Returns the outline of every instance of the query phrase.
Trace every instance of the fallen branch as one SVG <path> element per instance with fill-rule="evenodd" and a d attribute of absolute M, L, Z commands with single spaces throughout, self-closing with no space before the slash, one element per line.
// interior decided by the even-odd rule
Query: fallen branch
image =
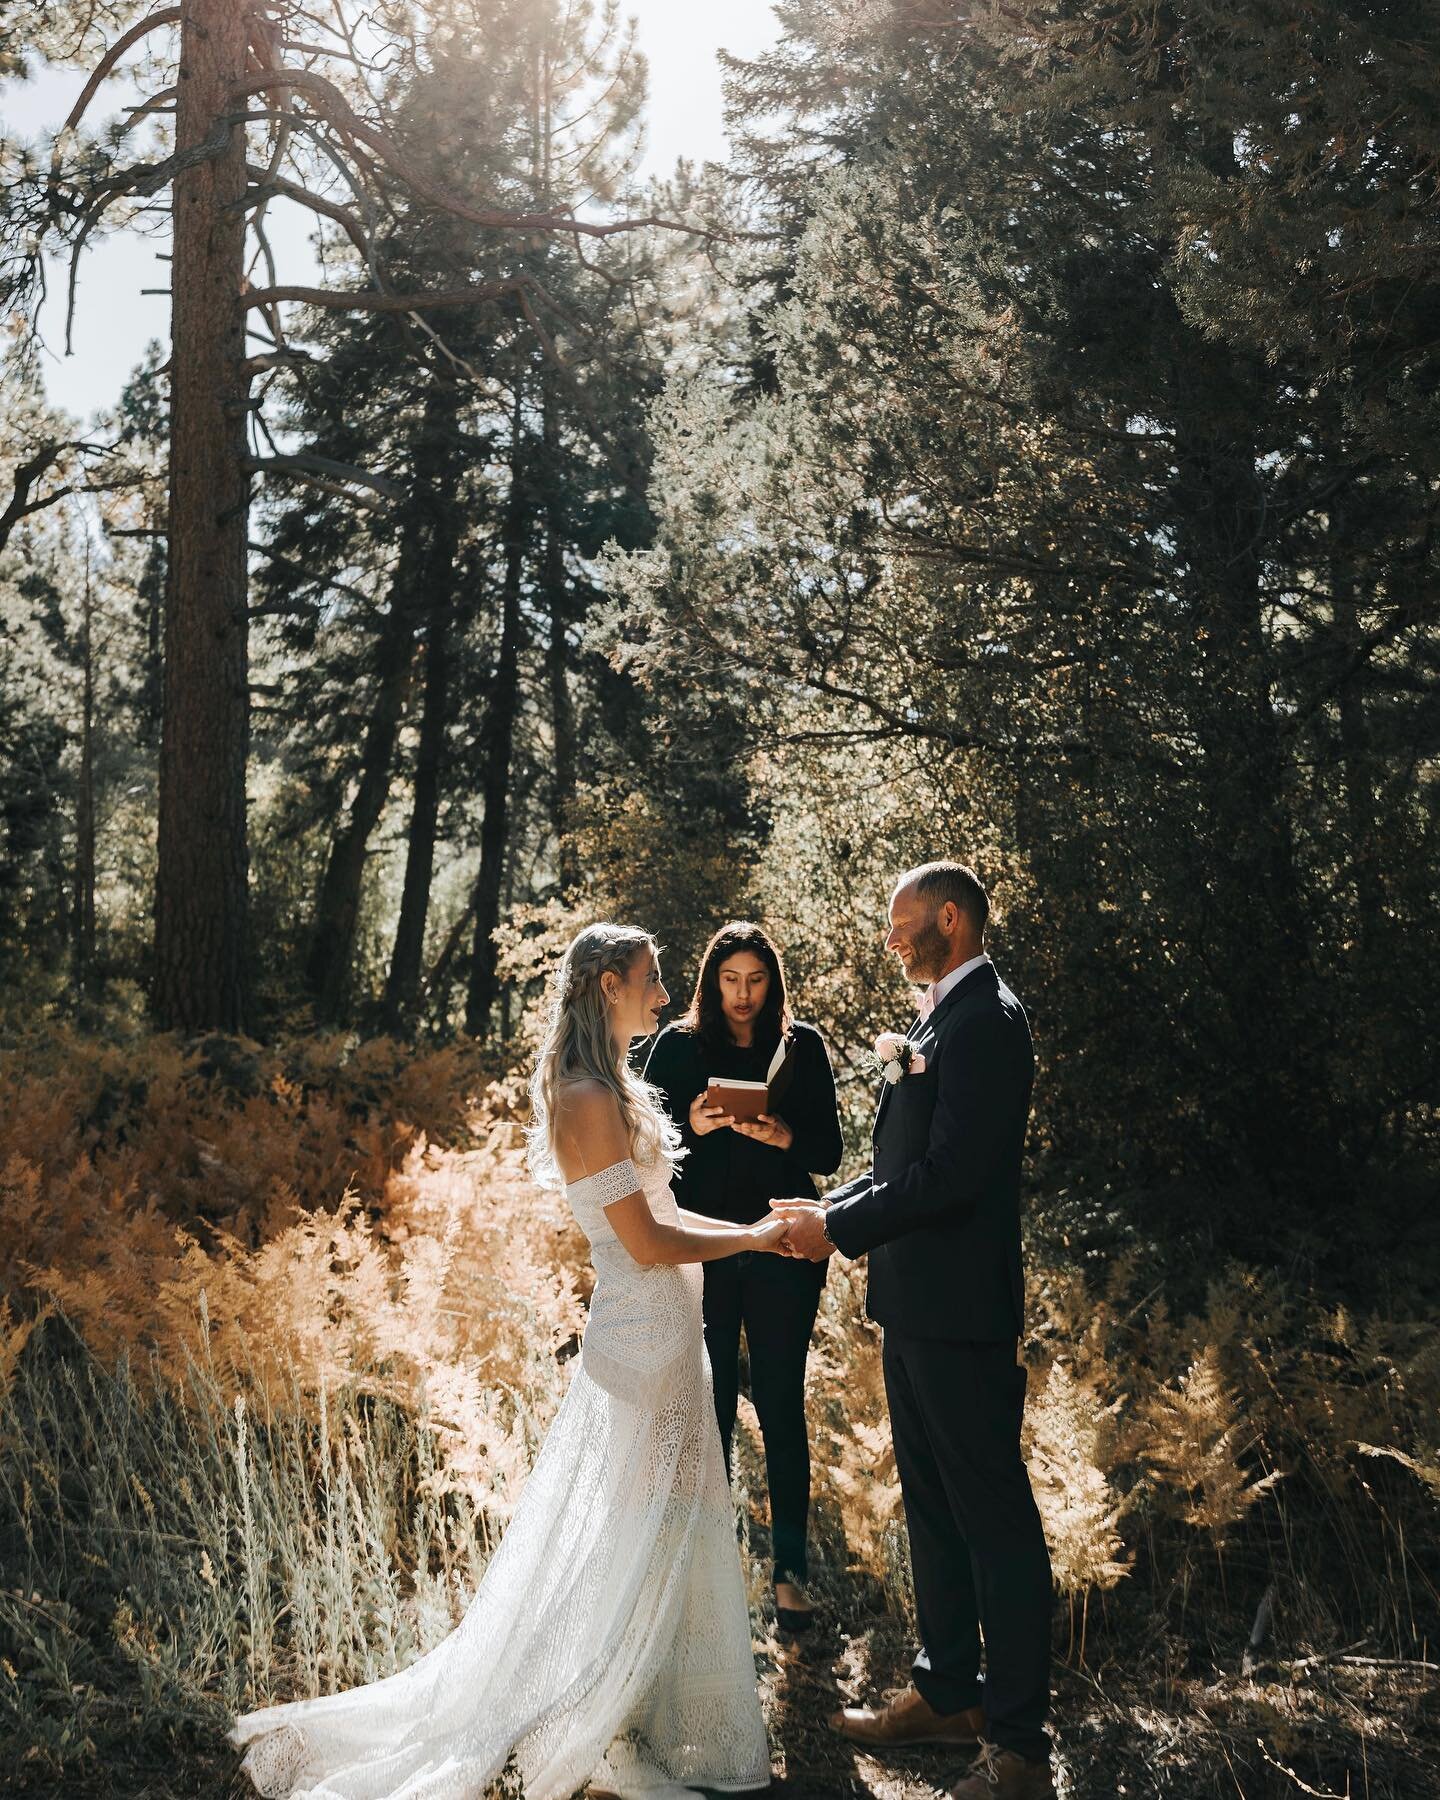
<path fill-rule="evenodd" d="M 1257 1738 L 1257 1744 L 1265 1761 L 1292 1780 L 1300 1791 L 1316 1800 L 1354 1800 L 1351 1795 L 1340 1795 L 1316 1788 L 1307 1783 L 1294 1771 L 1271 1755 L 1261 1738 Z"/>
<path fill-rule="evenodd" d="M 1319 1666 L 1340 1664 L 1345 1666 L 1384 1669 L 1414 1669 L 1440 1675 L 1440 1664 L 1421 1659 L 1394 1658 L 1354 1655 L 1343 1651 L 1301 1658 L 1287 1665 L 1292 1672 Z"/>

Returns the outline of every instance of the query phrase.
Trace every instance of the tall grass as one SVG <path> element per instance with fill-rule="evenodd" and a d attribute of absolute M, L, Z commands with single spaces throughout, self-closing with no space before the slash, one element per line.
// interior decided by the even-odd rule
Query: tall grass
<path fill-rule="evenodd" d="M 479 1581 L 565 1388 L 589 1289 L 584 1243 L 561 1203 L 525 1180 L 513 1090 L 458 1054 L 427 1059 L 317 1039 L 268 1052 L 223 1041 L 188 1055 L 167 1039 L 116 1049 L 69 1038 L 38 1041 L 0 1072 L 0 1777 L 55 1785 L 127 1756 L 214 1755 L 230 1710 L 366 1681 L 403 1665 L 450 1630 Z M 1066 1266 L 1033 1268 L 1026 1445 L 1061 1595 L 1060 1650 L 1083 1664 L 1093 1598 L 1122 1586 L 1190 1637 L 1213 1594 L 1224 1602 L 1223 1653 L 1236 1658 L 1262 1595 L 1278 1653 L 1324 1650 L 1363 1634 L 1395 1656 L 1424 1656 L 1436 1630 L 1436 1505 L 1440 1495 L 1440 1336 L 1429 1319 L 1354 1318 L 1240 1268 L 1216 1272 L 1203 1309 L 1174 1318 L 1145 1255 L 1103 1257 L 1087 1277 Z M 876 1332 L 863 1318 L 864 1266 L 835 1262 L 824 1297 L 810 1369 L 817 1589 L 838 1606 L 859 1574 L 905 1618 L 914 1602 Z M 742 1551 L 757 1625 L 767 1610 L 763 1493 L 745 1491 L 742 1458 L 736 1472 Z"/>

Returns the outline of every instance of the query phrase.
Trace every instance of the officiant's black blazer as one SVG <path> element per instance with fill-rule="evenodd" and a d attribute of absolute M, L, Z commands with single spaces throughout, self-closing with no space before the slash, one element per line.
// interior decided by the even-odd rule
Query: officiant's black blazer
<path fill-rule="evenodd" d="M 900 1336 L 968 1342 L 998 1342 L 1019 1337 L 1024 1322 L 1019 1209 L 1021 1167 L 1034 1073 L 1033 1043 L 1024 1009 L 988 962 L 966 976 L 910 1034 L 926 1067 L 885 1088 L 876 1113 L 871 1170 L 833 1193 L 826 1219 L 834 1244 L 849 1258 L 869 1253 L 866 1315 Z"/>

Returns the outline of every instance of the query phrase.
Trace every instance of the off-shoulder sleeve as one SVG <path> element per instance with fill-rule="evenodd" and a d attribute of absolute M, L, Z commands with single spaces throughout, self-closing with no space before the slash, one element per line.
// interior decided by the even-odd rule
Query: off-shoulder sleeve
<path fill-rule="evenodd" d="M 566 1186 L 567 1196 L 574 1207 L 587 1205 L 604 1208 L 637 1191 L 642 1191 L 642 1183 L 637 1169 L 632 1159 L 626 1158 Z"/>

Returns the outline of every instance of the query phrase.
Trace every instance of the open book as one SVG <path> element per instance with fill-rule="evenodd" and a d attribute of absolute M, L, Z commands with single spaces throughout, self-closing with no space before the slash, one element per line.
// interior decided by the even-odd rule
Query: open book
<path fill-rule="evenodd" d="M 793 1038 L 781 1038 L 764 1081 L 749 1081 L 711 1075 L 707 1087 L 707 1106 L 722 1106 L 726 1113 L 739 1120 L 753 1120 L 763 1113 L 772 1114 L 789 1085 L 794 1072 L 795 1042 Z"/>

